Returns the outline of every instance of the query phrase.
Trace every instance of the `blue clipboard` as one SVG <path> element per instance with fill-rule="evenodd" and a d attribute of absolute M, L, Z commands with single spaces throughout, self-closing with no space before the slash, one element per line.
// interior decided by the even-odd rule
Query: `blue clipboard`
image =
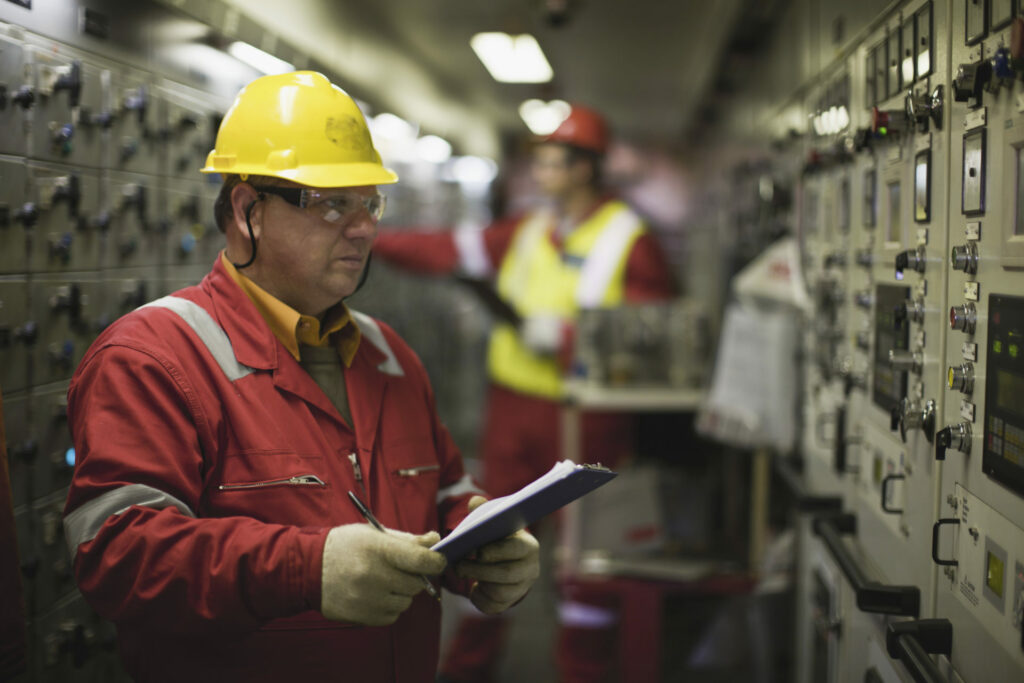
<path fill-rule="evenodd" d="M 468 519 L 431 548 L 445 555 L 450 564 L 457 562 L 481 546 L 505 537 L 523 528 L 612 480 L 618 474 L 600 465 L 574 464 L 564 460 L 545 476 L 528 485 L 516 493 L 489 501 L 485 505 L 491 506 L 486 515 L 475 521 Z M 540 480 L 550 476 L 559 466 L 565 470 L 565 474 L 539 485 Z"/>

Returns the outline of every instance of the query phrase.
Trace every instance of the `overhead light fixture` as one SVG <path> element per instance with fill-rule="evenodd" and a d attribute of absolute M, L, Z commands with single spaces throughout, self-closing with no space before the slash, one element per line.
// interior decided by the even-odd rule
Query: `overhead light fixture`
<path fill-rule="evenodd" d="M 498 171 L 497 163 L 489 158 L 476 156 L 462 156 L 453 160 L 450 170 L 451 176 L 455 181 L 463 185 L 486 185 L 492 182 L 497 175 Z"/>
<path fill-rule="evenodd" d="M 416 151 L 419 157 L 425 161 L 437 164 L 441 164 L 447 161 L 451 157 L 452 151 L 452 147 L 447 141 L 440 137 L 433 135 L 427 135 L 418 139 L 416 143 Z"/>
<path fill-rule="evenodd" d="M 536 39 L 530 34 L 511 35 L 503 32 L 482 32 L 473 36 L 470 41 L 472 48 L 493 78 L 498 82 L 519 83 L 543 83 L 551 81 L 554 75 L 551 67 Z"/>
<path fill-rule="evenodd" d="M 416 140 L 417 131 L 414 125 L 394 114 L 386 112 L 374 116 L 370 124 L 373 137 L 388 141 L 401 141 L 410 142 Z"/>
<path fill-rule="evenodd" d="M 519 108 L 520 116 L 534 135 L 543 136 L 549 135 L 554 132 L 563 121 L 569 116 L 571 109 L 570 105 L 562 100 L 554 100 L 547 102 L 537 99 L 530 99 L 523 102 Z"/>
<path fill-rule="evenodd" d="M 240 61 L 267 75 L 288 73 L 295 70 L 295 66 L 245 42 L 235 41 L 230 44 L 227 49 L 228 53 Z"/>

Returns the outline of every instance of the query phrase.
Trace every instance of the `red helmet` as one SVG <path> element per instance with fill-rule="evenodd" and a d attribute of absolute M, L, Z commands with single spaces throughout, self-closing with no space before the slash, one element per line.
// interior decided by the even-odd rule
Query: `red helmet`
<path fill-rule="evenodd" d="M 594 110 L 577 105 L 572 105 L 569 115 L 552 134 L 543 138 L 543 142 L 553 142 L 567 144 L 603 154 L 607 151 L 609 139 L 608 127 L 603 117 Z"/>

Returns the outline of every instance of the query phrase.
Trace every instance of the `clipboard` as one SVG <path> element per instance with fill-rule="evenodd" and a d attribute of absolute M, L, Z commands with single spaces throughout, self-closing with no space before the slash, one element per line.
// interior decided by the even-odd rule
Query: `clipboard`
<path fill-rule="evenodd" d="M 487 501 L 472 512 L 449 534 L 430 549 L 443 553 L 451 565 L 481 546 L 505 537 L 523 528 L 612 480 L 618 474 L 601 465 L 577 464 L 569 460 L 563 460 L 555 465 L 549 472 L 512 494 Z"/>

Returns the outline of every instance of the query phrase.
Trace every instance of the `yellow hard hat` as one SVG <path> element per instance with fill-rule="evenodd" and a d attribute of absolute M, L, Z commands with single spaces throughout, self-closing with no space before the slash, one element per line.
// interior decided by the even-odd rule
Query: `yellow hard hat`
<path fill-rule="evenodd" d="M 314 187 L 349 187 L 396 183 L 398 175 L 383 166 L 379 154 L 373 145 L 365 119 L 354 100 L 320 73 L 307 70 L 258 78 L 242 89 L 222 121 L 215 142 L 215 149 L 209 153 L 202 173 L 212 173 L 271 176 Z"/>

